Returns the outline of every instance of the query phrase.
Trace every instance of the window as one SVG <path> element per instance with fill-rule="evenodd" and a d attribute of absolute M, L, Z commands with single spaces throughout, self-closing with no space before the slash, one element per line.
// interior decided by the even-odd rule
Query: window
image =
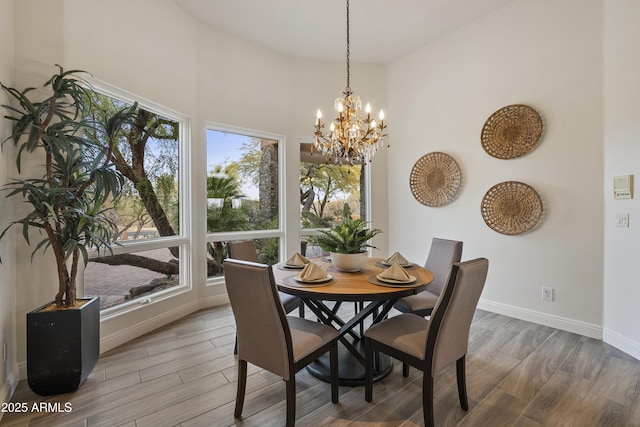
<path fill-rule="evenodd" d="M 210 125 L 207 131 L 207 215 L 207 277 L 222 276 L 222 262 L 226 256 L 226 242 L 232 240 L 254 239 L 262 262 L 273 264 L 279 260 L 282 233 L 280 205 L 281 205 L 280 177 L 281 165 L 281 137 L 254 131 L 232 128 L 219 125 Z"/>
<path fill-rule="evenodd" d="M 172 288 L 180 285 L 179 278 L 180 266 L 182 257 L 174 255 L 168 247 L 150 250 L 127 253 L 106 257 L 100 262 L 90 262 L 85 269 L 85 286 L 84 291 L 86 296 L 100 296 L 102 309 L 113 307 L 122 303 L 143 297 L 148 297 L 153 293 Z"/>
<path fill-rule="evenodd" d="M 110 309 L 133 300 L 144 301 L 159 295 L 165 295 L 176 289 L 186 287 L 186 273 L 190 264 L 185 258 L 188 240 L 182 212 L 188 204 L 184 202 L 187 192 L 184 185 L 188 171 L 183 166 L 183 159 L 187 157 L 187 119 L 177 114 L 147 102 L 140 102 L 134 124 L 125 128 L 113 153 L 113 159 L 124 178 L 124 190 L 121 196 L 112 202 L 110 214 L 118 229 L 112 254 L 94 254 L 84 273 L 84 296 L 100 296 L 102 309 Z M 125 95 L 107 87 L 96 85 L 95 89 L 101 94 L 94 99 L 92 114 L 102 114 L 113 109 L 132 104 L 133 100 Z"/>
<path fill-rule="evenodd" d="M 352 217 L 366 219 L 367 206 L 364 188 L 366 183 L 365 174 L 367 169 L 360 164 L 355 165 L 327 163 L 325 158 L 313 149 L 313 143 L 303 141 L 300 145 L 300 204 L 301 234 L 309 247 L 315 246 L 315 240 L 313 236 L 318 229 L 329 228 L 341 220 L 344 205 L 348 203 Z"/>

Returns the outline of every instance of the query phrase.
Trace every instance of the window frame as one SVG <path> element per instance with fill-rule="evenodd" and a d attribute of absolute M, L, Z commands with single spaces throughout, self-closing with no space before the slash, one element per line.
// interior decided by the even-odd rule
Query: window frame
<path fill-rule="evenodd" d="M 179 223 L 179 229 L 175 236 L 170 236 L 131 241 L 121 241 L 111 247 L 113 255 L 117 255 L 178 246 L 180 252 L 179 275 L 179 285 L 155 292 L 147 296 L 133 299 L 101 310 L 101 319 L 106 319 L 136 310 L 147 304 L 167 299 L 191 291 L 193 287 L 192 283 L 193 259 L 191 247 L 192 242 L 191 235 L 192 231 L 191 216 L 192 187 L 191 183 L 193 174 L 191 159 L 191 122 L 190 117 L 186 115 L 115 86 L 97 79 L 93 78 L 87 80 L 92 90 L 112 98 L 131 104 L 135 102 L 149 111 L 175 121 L 179 123 L 178 157 Z M 89 252 L 89 260 L 106 254 L 95 250 Z M 84 275 L 82 285 L 82 294 L 84 294 Z"/>
<path fill-rule="evenodd" d="M 246 231 L 234 231 L 206 232 L 205 244 L 212 243 L 217 241 L 238 240 L 247 240 L 271 238 L 279 238 L 279 259 L 282 260 L 285 252 L 286 209 L 285 198 L 286 191 L 285 172 L 286 165 L 285 152 L 285 143 L 286 139 L 284 135 L 267 132 L 210 121 L 205 121 L 205 136 L 208 131 L 214 131 L 230 133 L 242 135 L 249 137 L 267 139 L 277 141 L 278 148 L 278 228 Z M 218 285 L 224 283 L 224 275 L 219 276 L 205 277 L 206 282 L 204 286 L 209 286 Z M 204 229 L 207 230 L 206 223 L 206 213 L 204 216 Z M 205 171 L 205 180 L 208 175 L 208 171 Z M 204 198 L 206 199 L 207 195 L 205 190 Z M 206 249 L 203 254 L 206 256 Z"/>
<path fill-rule="evenodd" d="M 365 179 L 364 188 L 365 193 L 364 196 L 366 205 L 365 208 L 367 222 L 372 222 L 372 209 L 371 204 L 372 200 L 371 187 L 371 162 L 365 162 L 362 166 L 364 169 L 364 175 Z M 300 220 L 298 226 L 298 232 L 300 237 L 316 236 L 321 235 L 320 231 L 327 231 L 331 228 L 303 228 Z M 300 137 L 298 140 L 298 145 L 307 144 L 312 144 L 313 146 L 314 138 L 312 137 Z M 368 253 L 371 254 L 371 248 L 367 248 Z M 298 165 L 304 162 L 299 161 Z M 297 169 L 299 174 L 300 166 Z M 301 152 L 299 148 L 297 152 Z"/>

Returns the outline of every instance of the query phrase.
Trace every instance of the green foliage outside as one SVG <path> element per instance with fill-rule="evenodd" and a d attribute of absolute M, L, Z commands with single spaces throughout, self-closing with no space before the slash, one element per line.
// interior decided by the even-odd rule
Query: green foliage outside
<path fill-rule="evenodd" d="M 303 228 L 327 228 L 334 224 L 337 217 L 342 216 L 342 205 L 346 202 L 353 206 L 355 211 L 359 211 L 360 205 L 360 165 L 346 165 L 303 163 L 300 170 L 301 223 Z"/>
<path fill-rule="evenodd" d="M 155 228 L 159 236 L 167 236 L 176 235 L 179 228 L 179 185 L 178 181 L 179 155 L 179 123 L 140 107 L 136 121 L 129 126 L 122 129 L 118 136 L 118 141 L 112 153 L 112 160 L 122 174 L 126 178 L 121 196 L 113 202 L 113 220 L 117 223 L 119 230 L 118 237 L 123 237 L 124 231 L 134 228 L 135 232 L 128 238 L 136 238 L 142 228 Z M 91 113 L 94 119 L 109 115 L 114 111 L 128 104 L 103 94 L 94 93 L 91 100 L 93 106 Z"/>

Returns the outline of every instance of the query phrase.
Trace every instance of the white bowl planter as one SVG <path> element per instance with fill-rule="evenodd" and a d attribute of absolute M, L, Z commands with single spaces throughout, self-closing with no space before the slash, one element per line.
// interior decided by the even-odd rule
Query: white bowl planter
<path fill-rule="evenodd" d="M 209 198 L 207 199 L 208 207 L 211 208 L 223 208 L 224 198 Z"/>
<path fill-rule="evenodd" d="M 332 262 L 338 270 L 348 272 L 355 272 L 360 271 L 362 267 L 366 262 L 368 258 L 368 253 L 364 252 L 356 254 L 347 254 L 330 252 Z"/>

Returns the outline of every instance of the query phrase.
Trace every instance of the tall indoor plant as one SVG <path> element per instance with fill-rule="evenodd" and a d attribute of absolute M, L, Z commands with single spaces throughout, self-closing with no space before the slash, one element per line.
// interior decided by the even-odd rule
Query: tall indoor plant
<path fill-rule="evenodd" d="M 131 123 L 137 109 L 137 105 L 124 108 L 98 122 L 91 113 L 91 104 L 94 93 L 83 77 L 84 72 L 79 70 L 66 71 L 58 65 L 58 71 L 44 83 L 43 90 L 28 88 L 21 91 L 1 84 L 13 103 L 4 106 L 8 112 L 5 118 L 12 122 L 12 132 L 2 143 L 10 141 L 16 146 L 15 160 L 18 173 L 22 174 L 23 156 L 30 155 L 43 162 L 44 168 L 42 176 L 13 179 L 2 188 L 11 196 L 21 197 L 30 207 L 30 211 L 22 218 L 12 221 L 0 234 L 1 240 L 12 225 L 21 226 L 23 237 L 29 245 L 35 244 L 32 257 L 40 250 L 51 249 L 56 261 L 58 289 L 53 302 L 27 315 L 27 367 L 30 387 L 40 394 L 55 394 L 67 392 L 69 387 L 79 386 L 96 364 L 83 354 L 75 354 L 77 343 L 71 343 L 72 348 L 46 348 L 42 356 L 37 355 L 35 345 L 44 344 L 65 347 L 63 341 L 79 334 L 94 347 L 99 344 L 99 303 L 76 300 L 76 286 L 81 260 L 86 266 L 89 249 L 110 251 L 115 225 L 107 214 L 112 200 L 118 197 L 122 189 L 123 178 L 111 160 L 111 153 L 121 129 Z M 69 318 L 52 322 L 61 326 L 61 337 L 53 337 L 51 319 L 35 320 L 35 325 L 29 320 L 30 314 L 42 312 Z M 81 311 L 93 313 L 90 327 L 77 325 L 78 320 L 89 315 Z M 42 378 L 32 379 L 36 372 L 54 374 L 53 380 Z M 70 368 L 63 365 L 75 358 L 83 366 Z M 33 366 L 52 361 L 54 366 Z M 99 348 L 92 348 L 96 361 Z M 50 381 L 71 384 L 48 385 Z M 58 357 L 53 355 L 56 350 L 63 351 Z M 33 237 L 42 239 L 32 243 Z M 36 336 L 29 335 L 33 330 Z"/>
<path fill-rule="evenodd" d="M 376 248 L 367 242 L 382 231 L 376 228 L 367 228 L 367 222 L 361 219 L 352 219 L 349 206 L 345 204 L 343 210 L 343 220 L 328 231 L 321 231 L 322 235 L 317 237 L 318 243 L 323 250 L 330 252 L 332 261 L 338 270 L 347 271 L 359 271 L 366 261 L 367 256 L 366 249 L 369 247 Z"/>

